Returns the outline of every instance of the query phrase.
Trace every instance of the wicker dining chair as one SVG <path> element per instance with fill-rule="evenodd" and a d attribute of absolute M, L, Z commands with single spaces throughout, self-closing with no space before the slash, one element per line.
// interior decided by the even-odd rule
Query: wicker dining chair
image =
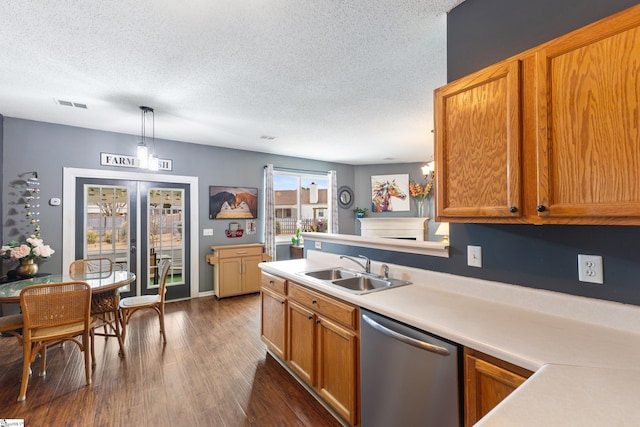
<path fill-rule="evenodd" d="M 23 289 L 20 294 L 20 303 L 22 310 L 24 323 L 23 330 L 23 343 L 24 355 L 22 381 L 18 401 L 25 400 L 31 364 L 39 353 L 41 357 L 40 364 L 40 376 L 46 375 L 46 356 L 48 344 L 70 341 L 77 344 L 84 357 L 86 384 L 91 385 L 91 377 L 89 355 L 91 343 L 91 318 L 90 314 L 91 300 L 91 288 L 86 282 L 63 282 L 29 286 Z"/>
<path fill-rule="evenodd" d="M 164 309 L 166 289 L 166 282 L 171 263 L 171 259 L 164 259 L 160 265 L 160 281 L 157 295 L 146 295 L 122 298 L 119 305 L 122 322 L 122 337 L 125 338 L 127 326 L 132 315 L 137 311 L 141 309 L 151 309 L 155 310 L 159 317 L 160 329 L 163 338 L 163 342 L 166 343 L 166 339 L 164 319 Z"/>
<path fill-rule="evenodd" d="M 117 294 L 105 299 L 100 295 L 94 295 L 92 304 L 95 306 L 92 308 L 94 336 L 114 337 L 118 337 L 119 351 L 120 356 L 124 356 L 124 346 L 119 331 L 120 327 L 117 313 L 119 302 L 119 297 Z M 108 258 L 88 258 L 86 259 L 77 259 L 70 264 L 69 271 L 72 278 L 74 278 L 74 274 L 83 275 L 89 273 L 101 273 L 112 272 L 114 269 L 114 264 L 112 260 Z M 92 345 L 92 365 L 96 365 L 95 349 Z M 102 327 L 102 332 L 96 331 Z"/>
<path fill-rule="evenodd" d="M 9 334 L 15 336 L 22 345 L 22 337 L 20 331 L 23 327 L 23 314 L 12 314 L 14 315 L 0 316 L 0 333 L 5 334 Z"/>
<path fill-rule="evenodd" d="M 92 259 L 78 259 L 74 261 L 70 264 L 69 271 L 70 275 L 77 274 L 81 274 L 99 272 L 109 272 L 113 271 L 113 261 L 108 258 L 94 258 Z"/>

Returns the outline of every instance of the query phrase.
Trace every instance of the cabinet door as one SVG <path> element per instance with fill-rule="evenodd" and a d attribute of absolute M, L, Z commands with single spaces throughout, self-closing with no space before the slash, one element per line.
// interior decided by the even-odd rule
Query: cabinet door
<path fill-rule="evenodd" d="M 552 218 L 575 217 L 636 217 L 640 217 L 640 100 L 638 85 L 640 80 L 640 8 L 630 13 L 621 14 L 599 22 L 550 44 L 537 53 L 538 151 L 538 196 L 539 216 Z"/>
<path fill-rule="evenodd" d="M 283 296 L 265 289 L 261 293 L 262 301 L 261 335 L 263 340 L 273 353 L 285 361 L 286 355 L 286 343 L 285 339 L 286 327 L 286 317 L 287 313 L 286 306 L 286 298 Z"/>
<path fill-rule="evenodd" d="M 357 374 L 358 347 L 357 338 L 354 333 L 335 324 L 321 317 L 316 320 L 317 328 L 317 354 L 318 366 L 317 391 L 344 419 L 354 425 L 357 420 L 357 409 L 356 404 L 358 379 Z"/>
<path fill-rule="evenodd" d="M 242 258 L 243 268 L 243 276 L 244 281 L 243 286 L 243 293 L 254 293 L 260 291 L 261 279 L 261 269 L 257 266 L 262 260 L 262 256 L 248 256 Z"/>
<path fill-rule="evenodd" d="M 242 263 L 241 258 L 230 258 L 228 259 L 221 259 L 218 266 L 219 270 L 219 293 L 218 298 L 235 295 L 239 295 L 243 293 L 242 277 Z"/>
<path fill-rule="evenodd" d="M 465 349 L 464 361 L 465 381 L 464 397 L 465 401 L 465 426 L 471 427 L 526 380 L 531 373 L 523 369 L 506 363 L 479 353 L 470 353 Z M 520 371 L 523 375 L 517 374 L 514 370 Z"/>
<path fill-rule="evenodd" d="M 288 308 L 289 318 L 288 349 L 289 347 L 288 362 L 289 366 L 304 380 L 310 385 L 315 386 L 316 381 L 314 373 L 315 371 L 315 346 L 316 342 L 315 333 L 315 314 L 304 307 L 290 300 Z"/>
<path fill-rule="evenodd" d="M 521 177 L 520 66 L 518 59 L 494 65 L 435 90 L 436 214 L 443 219 L 486 217 L 519 217 L 521 212 Z"/>

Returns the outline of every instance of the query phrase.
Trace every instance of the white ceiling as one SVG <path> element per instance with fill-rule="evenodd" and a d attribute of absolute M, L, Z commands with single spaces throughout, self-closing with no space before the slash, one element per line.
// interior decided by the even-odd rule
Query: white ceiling
<path fill-rule="evenodd" d="M 155 108 L 155 138 L 159 138 L 353 164 L 416 162 L 431 159 L 433 148 L 433 90 L 446 83 L 446 12 L 464 0 L 192 0 L 188 1 L 130 0 L 108 1 L 64 0 L 3 0 L 0 4 L 0 115 L 137 135 L 141 128 L 140 104 Z M 86 104 L 88 109 L 57 105 L 56 99 Z"/>

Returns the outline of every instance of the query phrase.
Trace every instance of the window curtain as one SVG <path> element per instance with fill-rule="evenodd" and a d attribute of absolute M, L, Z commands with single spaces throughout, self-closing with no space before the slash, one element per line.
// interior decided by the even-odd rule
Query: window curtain
<path fill-rule="evenodd" d="M 331 222 L 329 230 L 330 233 L 339 233 L 338 208 L 338 204 L 337 195 L 338 191 L 337 180 L 337 172 L 334 170 L 329 171 L 330 191 Z"/>
<path fill-rule="evenodd" d="M 264 216 L 265 220 L 264 224 L 265 228 L 265 253 L 269 255 L 274 262 L 276 259 L 275 228 L 275 204 L 274 181 L 273 164 L 267 164 L 264 168 L 264 176 L 265 214 Z"/>

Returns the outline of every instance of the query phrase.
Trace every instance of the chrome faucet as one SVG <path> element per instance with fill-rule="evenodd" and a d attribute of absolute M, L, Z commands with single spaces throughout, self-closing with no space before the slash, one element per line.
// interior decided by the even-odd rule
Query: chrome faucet
<path fill-rule="evenodd" d="M 354 257 L 342 255 L 344 256 L 340 256 L 340 259 L 346 258 L 356 263 L 362 267 L 365 271 L 366 273 L 370 273 L 371 267 L 371 263 L 370 259 L 362 255 L 358 255 L 358 257 L 363 259 L 366 261 L 363 263 Z"/>

